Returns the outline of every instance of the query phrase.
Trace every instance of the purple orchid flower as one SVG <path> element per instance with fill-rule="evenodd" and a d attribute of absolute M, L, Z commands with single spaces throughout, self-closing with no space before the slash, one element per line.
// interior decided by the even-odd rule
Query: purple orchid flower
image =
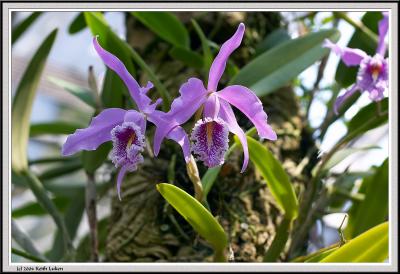
<path fill-rule="evenodd" d="M 388 31 L 388 12 L 383 12 L 383 18 L 379 23 L 378 27 L 379 35 L 378 44 L 375 56 L 370 56 L 360 49 L 356 49 L 345 47 L 342 48 L 327 39 L 323 46 L 331 49 L 336 55 L 340 56 L 346 66 L 359 66 L 356 81 L 345 93 L 337 98 L 334 107 L 334 112 L 338 115 L 338 110 L 345 100 L 352 96 L 356 91 L 365 92 L 365 91 L 369 93 L 369 98 L 374 101 L 379 101 L 383 99 L 385 89 L 388 88 L 388 59 L 384 57 L 386 50 L 385 38 Z"/>
<path fill-rule="evenodd" d="M 151 99 L 146 94 L 154 85 L 149 81 L 146 87 L 141 87 L 128 71 L 122 62 L 116 57 L 102 48 L 95 37 L 93 40 L 94 47 L 100 57 L 109 68 L 118 74 L 128 88 L 130 95 L 137 106 L 138 110 L 126 110 L 118 108 L 111 108 L 105 109 L 92 119 L 88 127 L 84 129 L 77 129 L 75 133 L 68 136 L 62 148 L 62 156 L 68 156 L 82 150 L 96 150 L 103 142 L 112 141 L 113 146 L 110 157 L 115 166 L 120 169 L 117 178 L 117 191 L 119 199 L 121 199 L 120 190 L 121 184 L 126 172 L 130 172 L 135 171 L 140 163 L 144 160 L 141 154 L 145 147 L 145 141 L 146 121 L 148 120 L 157 126 L 165 122 L 162 117 L 163 112 L 156 110 L 157 105 L 161 103 L 162 99 L 158 99 L 155 103 L 151 103 Z M 166 133 L 166 137 L 179 143 L 182 147 L 186 155 L 190 154 L 189 141 L 183 129 L 178 126 Z"/>
<path fill-rule="evenodd" d="M 154 145 L 154 152 L 156 156 L 160 149 L 161 142 L 170 130 L 188 121 L 198 109 L 203 108 L 203 118 L 196 122 L 191 135 L 192 147 L 192 151 L 199 160 L 203 161 L 206 166 L 213 167 L 220 165 L 224 163 L 224 155 L 228 148 L 228 136 L 229 132 L 237 135 L 242 145 L 244 154 L 244 160 L 242 168 L 243 173 L 248 164 L 249 156 L 246 136 L 243 130 L 239 127 L 231 106 L 232 104 L 248 117 L 255 126 L 260 137 L 272 140 L 277 140 L 277 135 L 267 122 L 267 114 L 264 112 L 262 104 L 258 97 L 249 89 L 243 86 L 237 85 L 228 86 L 219 91 L 217 89 L 218 83 L 225 69 L 227 61 L 230 55 L 240 44 L 244 35 L 245 27 L 242 22 L 233 36 L 223 44 L 210 69 L 207 90 L 204 86 L 202 81 L 196 78 L 191 78 L 180 87 L 180 96 L 173 101 L 170 111 L 163 115 L 164 119 L 169 122 L 161 125 L 156 129 Z"/>

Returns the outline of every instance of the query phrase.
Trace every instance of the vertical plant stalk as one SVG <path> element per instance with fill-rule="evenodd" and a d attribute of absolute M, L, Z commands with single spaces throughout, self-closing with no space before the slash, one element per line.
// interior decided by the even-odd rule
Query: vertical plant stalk
<path fill-rule="evenodd" d="M 266 253 L 265 253 L 263 261 L 266 262 L 276 262 L 276 261 L 279 257 L 279 256 L 283 251 L 286 245 L 290 232 L 292 225 L 292 220 L 289 219 L 285 217 L 281 222 L 276 232 L 276 234 L 272 243 L 270 247 Z"/>
<path fill-rule="evenodd" d="M 98 242 L 97 223 L 96 200 L 96 188 L 94 175 L 91 173 L 87 173 L 87 180 L 85 196 L 85 206 L 89 224 L 91 244 L 91 261 L 98 262 Z"/>
<path fill-rule="evenodd" d="M 201 180 L 199 176 L 197 165 L 193 156 L 191 154 L 189 164 L 188 162 L 186 166 L 187 170 L 187 173 L 189 177 L 193 184 L 195 193 L 195 199 L 199 201 L 200 202 L 202 202 L 203 196 L 203 188 Z"/>
<path fill-rule="evenodd" d="M 214 262 L 227 262 L 227 257 L 226 259 L 225 251 L 224 249 L 220 250 L 221 249 L 216 249 L 214 255 Z"/>

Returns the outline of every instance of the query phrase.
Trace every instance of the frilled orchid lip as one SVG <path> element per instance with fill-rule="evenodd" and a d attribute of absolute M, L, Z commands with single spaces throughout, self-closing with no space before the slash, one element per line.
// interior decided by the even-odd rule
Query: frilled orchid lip
<path fill-rule="evenodd" d="M 218 118 L 214 119 L 210 118 L 205 118 L 198 121 L 197 122 L 194 127 L 191 135 L 192 147 L 192 151 L 195 155 L 197 159 L 203 161 L 207 167 L 213 167 L 221 165 L 224 163 L 224 155 L 228 148 L 228 137 L 229 131 L 227 126 L 223 120 Z"/>
<path fill-rule="evenodd" d="M 140 127 L 134 123 L 130 122 L 124 122 L 123 124 L 115 127 L 111 132 L 113 147 L 110 158 L 116 167 L 126 166 L 127 171 L 133 171 L 137 169 L 137 166 L 143 159 L 140 154 L 144 150 L 145 144 L 144 135 L 141 131 Z"/>
<path fill-rule="evenodd" d="M 383 98 L 383 94 L 388 85 L 388 68 L 387 61 L 379 54 L 377 54 L 373 57 L 367 57 L 360 63 L 360 67 L 357 76 L 357 87 L 362 91 L 367 91 L 370 95 L 370 99 L 377 101 Z"/>

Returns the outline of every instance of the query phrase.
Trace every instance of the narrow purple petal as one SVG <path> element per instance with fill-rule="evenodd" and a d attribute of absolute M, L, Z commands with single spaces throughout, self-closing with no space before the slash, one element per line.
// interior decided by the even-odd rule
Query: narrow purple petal
<path fill-rule="evenodd" d="M 227 124 L 229 131 L 236 135 L 239 139 L 242 145 L 244 156 L 243 164 L 242 166 L 241 173 L 243 173 L 246 169 L 248 165 L 249 160 L 249 156 L 247 140 L 246 136 L 244 132 L 240 127 L 237 122 L 235 116 L 231 107 L 228 102 L 224 101 L 226 100 L 221 99 L 220 102 L 221 106 L 219 114 L 219 117 Z"/>
<path fill-rule="evenodd" d="M 121 185 L 124 177 L 127 171 L 127 167 L 126 166 L 122 166 L 118 173 L 117 180 L 117 192 L 119 200 L 121 201 Z"/>
<path fill-rule="evenodd" d="M 325 39 L 323 46 L 324 47 L 331 49 L 336 55 L 340 56 L 342 61 L 343 61 L 346 66 L 355 66 L 359 65 L 362 60 L 366 57 L 368 56 L 365 52 L 359 49 L 354 49 L 346 47 L 341 47 L 336 44 L 332 43 L 329 39 Z"/>
<path fill-rule="evenodd" d="M 214 60 L 210 68 L 209 74 L 208 85 L 207 87 L 208 91 L 217 91 L 218 83 L 225 69 L 227 61 L 229 57 L 235 49 L 239 47 L 241 43 L 244 33 L 245 29 L 245 25 L 242 23 L 240 23 L 234 35 L 222 45 L 218 54 Z"/>
<path fill-rule="evenodd" d="M 88 127 L 84 129 L 80 129 L 76 130 L 74 134 L 68 136 L 67 139 L 62 148 L 62 155 L 66 156 L 71 155 L 81 150 L 94 150 L 103 143 L 111 140 L 111 130 L 117 125 L 123 122 L 126 111 L 122 109 L 116 108 L 110 108 L 104 110 L 95 117 L 92 120 Z"/>
<path fill-rule="evenodd" d="M 201 80 L 195 78 L 191 78 L 179 88 L 180 96 L 178 97 L 172 102 L 170 111 L 166 113 L 156 110 L 148 115 L 149 121 L 156 125 L 156 129 L 154 139 L 154 154 L 157 156 L 159 152 L 162 141 L 173 128 L 188 121 L 206 100 L 207 92 Z"/>
<path fill-rule="evenodd" d="M 169 139 L 173 140 L 179 144 L 182 148 L 183 153 L 184 157 L 186 163 L 188 163 L 190 159 L 190 142 L 188 137 L 186 133 L 182 127 L 178 126 L 169 132 L 169 133 L 166 137 Z"/>
<path fill-rule="evenodd" d="M 338 114 L 339 107 L 344 103 L 345 99 L 346 100 L 350 97 L 358 90 L 358 86 L 355 84 L 349 88 L 345 93 L 337 98 L 334 105 L 334 112 L 337 116 Z"/>
<path fill-rule="evenodd" d="M 144 101 L 151 101 L 145 94 L 145 92 L 141 92 L 141 89 L 146 90 L 149 86 L 145 88 L 141 88 L 136 80 L 132 76 L 126 68 L 122 61 L 112 54 L 101 47 L 97 40 L 97 37 L 94 37 L 93 40 L 94 47 L 100 57 L 107 66 L 112 70 L 118 74 L 128 88 L 128 89 L 133 100 L 134 100 L 140 111 L 144 111 L 146 106 Z"/>
<path fill-rule="evenodd" d="M 267 122 L 267 115 L 264 110 L 261 102 L 257 96 L 249 89 L 243 86 L 237 85 L 233 85 L 225 88 L 217 93 L 219 97 L 223 99 L 237 108 L 249 118 L 256 128 L 260 137 L 265 138 L 271 140 L 276 140 L 277 136 L 275 132 Z"/>
<path fill-rule="evenodd" d="M 217 118 L 219 112 L 220 106 L 219 98 L 218 97 L 216 93 L 212 93 L 207 99 L 205 103 L 204 104 L 203 116 L 213 118 L 211 119 Z"/>
<path fill-rule="evenodd" d="M 378 53 L 382 56 L 384 56 L 386 51 L 386 45 L 385 40 L 386 34 L 387 36 L 389 22 L 388 21 L 388 12 L 383 12 L 383 19 L 380 20 L 378 24 L 379 37 L 378 46 L 376 52 L 377 53 Z"/>

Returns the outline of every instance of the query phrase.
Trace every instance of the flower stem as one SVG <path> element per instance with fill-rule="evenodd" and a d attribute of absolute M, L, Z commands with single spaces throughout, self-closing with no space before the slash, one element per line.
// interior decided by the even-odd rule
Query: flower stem
<path fill-rule="evenodd" d="M 87 173 L 87 181 L 85 195 L 85 204 L 88 220 L 90 232 L 91 244 L 91 261 L 98 262 L 98 243 L 97 224 L 96 201 L 96 188 L 94 175 L 91 173 Z"/>
<path fill-rule="evenodd" d="M 361 31 L 375 42 L 378 42 L 378 36 L 361 22 L 360 21 L 356 21 L 350 18 L 346 13 L 342 12 L 334 12 L 334 14 L 335 16 L 344 20 L 355 28 Z"/>
<path fill-rule="evenodd" d="M 197 165 L 193 156 L 191 154 L 189 164 L 188 162 L 186 166 L 187 170 L 187 173 L 189 177 L 193 184 L 195 192 L 195 198 L 200 202 L 202 202 L 203 196 L 203 188 L 201 180 L 199 176 Z"/>
<path fill-rule="evenodd" d="M 266 253 L 265 253 L 263 261 L 266 262 L 274 262 L 277 260 L 284 249 L 289 236 L 292 225 L 292 220 L 289 219 L 285 217 L 281 222 L 278 228 L 274 239 L 270 247 Z"/>

